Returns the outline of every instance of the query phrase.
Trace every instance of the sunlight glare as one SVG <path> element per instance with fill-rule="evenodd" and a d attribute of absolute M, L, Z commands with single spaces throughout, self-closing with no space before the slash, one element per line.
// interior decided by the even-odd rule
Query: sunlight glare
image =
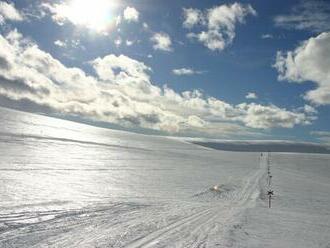
<path fill-rule="evenodd" d="M 117 1 L 103 0 L 71 0 L 66 7 L 64 14 L 74 23 L 78 25 L 81 25 L 94 30 L 98 32 L 105 32 L 114 20 L 113 12 L 116 4 L 114 3 Z"/>

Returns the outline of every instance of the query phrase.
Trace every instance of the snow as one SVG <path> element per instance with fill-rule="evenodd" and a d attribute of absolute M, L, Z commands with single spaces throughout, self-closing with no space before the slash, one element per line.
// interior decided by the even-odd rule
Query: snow
<path fill-rule="evenodd" d="M 272 203 L 272 208 L 268 209 L 267 190 L 267 156 L 260 157 L 259 152 L 236 152 L 215 150 L 177 139 L 138 134 L 99 128 L 58 119 L 0 108 L 0 155 L 0 247 L 277 247 L 330 247 L 330 155 L 324 154 L 289 153 L 271 153 L 272 188 L 275 194 Z"/>

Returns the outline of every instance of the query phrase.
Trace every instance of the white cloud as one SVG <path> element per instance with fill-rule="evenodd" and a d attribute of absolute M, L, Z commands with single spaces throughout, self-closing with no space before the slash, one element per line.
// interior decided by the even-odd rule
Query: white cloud
<path fill-rule="evenodd" d="M 54 45 L 55 45 L 61 48 L 66 48 L 79 49 L 77 48 L 84 50 L 85 50 L 85 48 L 81 43 L 79 39 L 67 39 L 63 40 L 58 40 L 54 41 Z"/>
<path fill-rule="evenodd" d="M 66 46 L 67 48 L 67 45 L 64 41 L 58 40 L 57 39 L 54 43 L 56 46 L 65 48 Z"/>
<path fill-rule="evenodd" d="M 121 24 L 122 20 L 122 16 L 120 15 L 115 18 L 115 23 L 117 27 Z"/>
<path fill-rule="evenodd" d="M 323 136 L 329 136 L 330 138 L 330 131 L 312 131 L 311 133 L 312 135 Z"/>
<path fill-rule="evenodd" d="M 199 117 L 195 115 L 192 115 L 188 117 L 188 125 L 192 127 L 202 128 L 206 125 L 205 121 L 200 118 Z"/>
<path fill-rule="evenodd" d="M 293 7 L 290 14 L 276 16 L 274 19 L 275 25 L 288 29 L 307 30 L 314 32 L 322 32 L 330 30 L 330 3 L 326 1 L 316 0 L 312 1 L 308 0 L 302 0 L 299 4 Z"/>
<path fill-rule="evenodd" d="M 200 74 L 204 73 L 202 71 L 198 71 L 190 68 L 182 68 L 178 69 L 174 69 L 173 68 L 172 73 L 179 76 L 186 75 L 191 75 Z"/>
<path fill-rule="evenodd" d="M 122 42 L 122 41 L 121 37 L 119 37 L 115 39 L 114 42 L 115 46 L 117 47 L 121 46 Z"/>
<path fill-rule="evenodd" d="M 134 41 L 130 40 L 126 40 L 126 46 L 132 46 L 134 43 Z"/>
<path fill-rule="evenodd" d="M 252 92 L 248 92 L 248 94 L 244 97 L 247 99 L 257 99 L 258 97 L 256 93 Z"/>
<path fill-rule="evenodd" d="M 6 2 L 1 1 L 0 4 L 0 24 L 3 24 L 6 20 L 15 21 L 21 21 L 24 19 L 22 15 L 15 7 L 14 3 L 11 4 Z"/>
<path fill-rule="evenodd" d="M 133 7 L 129 7 L 129 6 L 125 8 L 123 15 L 124 19 L 129 22 L 138 22 L 139 18 L 139 12 Z"/>
<path fill-rule="evenodd" d="M 172 46 L 172 42 L 170 37 L 168 34 L 161 32 L 160 33 L 156 33 L 151 37 L 151 41 L 155 44 L 153 44 L 153 48 L 156 50 L 168 51 L 172 51 L 173 50 L 171 46 Z"/>
<path fill-rule="evenodd" d="M 317 114 L 318 112 L 315 108 L 307 104 L 305 104 L 303 109 L 305 113 L 313 114 Z"/>
<path fill-rule="evenodd" d="M 264 39 L 273 39 L 274 38 L 273 35 L 269 34 L 265 34 L 261 35 L 261 38 Z"/>
<path fill-rule="evenodd" d="M 263 128 L 268 129 L 266 128 L 280 127 L 291 128 L 299 124 L 307 125 L 311 123 L 315 118 L 313 116 L 307 117 L 306 113 L 300 112 L 294 112 L 283 109 L 273 105 L 267 106 L 263 106 L 259 104 L 252 103 L 250 104 L 242 103 L 237 106 L 239 110 L 243 111 L 246 113 L 239 117 L 244 122 L 246 126 L 250 127 L 259 128 Z"/>
<path fill-rule="evenodd" d="M 320 105 L 330 104 L 330 32 L 325 32 L 317 36 L 309 39 L 304 42 L 293 51 L 285 52 L 277 52 L 276 62 L 274 66 L 277 70 L 279 74 L 279 80 L 286 80 L 290 82 L 305 83 L 303 82 L 309 81 L 316 82 L 317 88 L 306 93 L 305 99 Z"/>
<path fill-rule="evenodd" d="M 201 11 L 197 9 L 188 8 L 184 8 L 183 11 L 183 15 L 184 19 L 183 26 L 186 28 L 192 28 L 196 25 L 202 22 L 204 17 Z"/>
<path fill-rule="evenodd" d="M 314 114 L 304 112 L 304 108 L 299 110 L 288 110 L 272 105 L 266 106 L 250 103 L 244 103 L 233 105 L 216 98 L 207 96 L 197 90 L 178 93 L 166 86 L 160 87 L 151 81 L 150 74 L 151 68 L 143 63 L 123 55 L 116 56 L 112 54 L 92 60 L 90 64 L 96 72 L 96 76 L 92 76 L 78 68 L 69 68 L 41 49 L 33 42 L 24 38 L 18 31 L 12 31 L 5 36 L 0 35 L 0 98 L 10 99 L 14 101 L 28 101 L 36 105 L 48 108 L 55 112 L 67 115 L 78 115 L 84 118 L 113 123 L 129 127 L 138 127 L 185 135 L 199 135 L 217 137 L 225 137 L 239 135 L 256 135 L 256 129 L 265 129 L 279 127 L 291 128 L 296 125 L 306 125 L 310 123 L 316 118 Z"/>
<path fill-rule="evenodd" d="M 100 79 L 107 81 L 113 81 L 118 82 L 122 81 L 126 78 L 135 78 L 141 80 L 148 81 L 149 79 L 148 71 L 151 71 L 151 68 L 147 67 L 145 64 L 135 60 L 123 55 L 116 56 L 111 54 L 106 56 L 102 58 L 97 58 L 91 62 Z"/>
<path fill-rule="evenodd" d="M 312 131 L 311 134 L 312 135 L 317 137 L 317 139 L 326 144 L 330 145 L 330 132 L 328 131 Z"/>
<path fill-rule="evenodd" d="M 227 46 L 231 44 L 236 35 L 235 28 L 237 23 L 244 23 L 246 16 L 251 15 L 256 15 L 256 11 L 249 5 L 244 5 L 237 3 L 230 5 L 222 5 L 209 9 L 204 13 L 196 9 L 184 9 L 184 15 L 185 19 L 183 25 L 187 28 L 191 28 L 198 24 L 202 24 L 200 25 L 208 29 L 197 33 L 191 32 L 186 36 L 191 39 L 195 39 L 211 50 L 215 51 L 216 50 L 221 51 Z"/>
<path fill-rule="evenodd" d="M 148 24 L 144 22 L 143 25 L 143 27 L 145 30 L 149 30 L 149 25 Z"/>

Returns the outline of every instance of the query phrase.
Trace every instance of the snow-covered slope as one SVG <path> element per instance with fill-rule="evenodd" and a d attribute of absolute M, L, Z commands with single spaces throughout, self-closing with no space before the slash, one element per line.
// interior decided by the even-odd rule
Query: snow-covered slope
<path fill-rule="evenodd" d="M 0 247 L 327 247 L 330 242 L 330 161 L 330 155 L 288 154 L 284 153 L 272 154 L 273 188 L 275 192 L 273 208 L 268 209 L 265 197 L 267 169 L 266 156 L 260 157 L 260 153 L 224 152 L 173 139 L 108 130 L 42 116 L 34 115 L 0 108 L 0 156 Z"/>
<path fill-rule="evenodd" d="M 266 152 L 270 151 L 275 152 L 280 152 L 303 153 L 311 153 L 330 154 L 330 146 L 328 145 L 309 142 L 300 142 L 281 140 L 250 140 L 246 141 L 228 140 L 221 140 L 199 139 L 184 139 L 190 142 L 195 144 L 214 149 L 226 151 L 234 151 L 257 152 Z"/>

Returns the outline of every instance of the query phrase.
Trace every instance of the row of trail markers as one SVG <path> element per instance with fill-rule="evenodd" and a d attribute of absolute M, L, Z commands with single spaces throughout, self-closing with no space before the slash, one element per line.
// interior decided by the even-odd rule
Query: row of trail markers
<path fill-rule="evenodd" d="M 274 195 L 274 191 L 272 189 L 272 183 L 271 166 L 271 155 L 270 150 L 267 154 L 267 159 L 266 157 L 267 165 L 267 179 L 268 189 L 267 193 L 268 197 L 268 204 L 269 208 L 271 208 L 271 204 L 272 196 Z M 262 156 L 263 156 L 262 152 L 261 155 Z"/>

